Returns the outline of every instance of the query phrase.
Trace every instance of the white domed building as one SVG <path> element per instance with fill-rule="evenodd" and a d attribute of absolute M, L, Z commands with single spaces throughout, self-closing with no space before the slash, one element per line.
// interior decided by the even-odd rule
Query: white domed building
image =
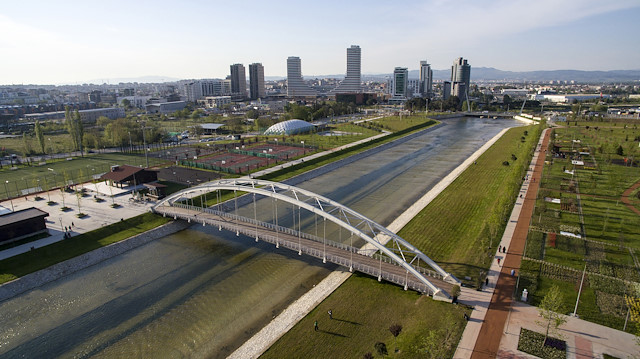
<path fill-rule="evenodd" d="M 268 128 L 264 133 L 264 135 L 291 135 L 310 132 L 313 131 L 315 126 L 309 122 L 297 119 L 289 120 L 277 123 Z"/>

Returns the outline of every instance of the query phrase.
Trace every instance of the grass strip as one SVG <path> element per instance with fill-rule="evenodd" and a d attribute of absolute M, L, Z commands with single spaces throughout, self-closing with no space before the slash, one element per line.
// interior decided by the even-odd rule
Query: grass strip
<path fill-rule="evenodd" d="M 438 357 L 452 357 L 466 324 L 464 313 L 470 314 L 470 310 L 464 306 L 434 301 L 413 291 L 404 291 L 402 287 L 384 282 L 380 283 L 370 277 L 356 273 L 352 276 L 272 346 L 261 358 L 361 358 L 368 352 L 376 354 L 374 346 L 377 342 L 385 343 L 390 357 L 397 358 Z M 402 325 L 402 331 L 395 340 L 389 329 L 394 324 Z M 314 324 L 317 320 L 319 331 L 314 331 Z M 333 319 L 329 319 L 328 310 L 332 311 Z"/>

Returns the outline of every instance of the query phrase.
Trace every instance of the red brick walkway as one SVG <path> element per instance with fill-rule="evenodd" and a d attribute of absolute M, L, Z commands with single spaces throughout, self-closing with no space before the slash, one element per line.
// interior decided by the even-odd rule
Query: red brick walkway
<path fill-rule="evenodd" d="M 546 151 L 549 141 L 550 130 L 546 130 L 544 134 L 542 145 L 533 172 L 532 177 L 514 233 L 498 279 L 494 293 L 471 356 L 472 359 L 496 358 L 501 338 L 506 321 L 516 283 L 516 277 L 510 275 L 511 269 L 519 270 L 531 217 L 533 212 L 546 155 Z"/>

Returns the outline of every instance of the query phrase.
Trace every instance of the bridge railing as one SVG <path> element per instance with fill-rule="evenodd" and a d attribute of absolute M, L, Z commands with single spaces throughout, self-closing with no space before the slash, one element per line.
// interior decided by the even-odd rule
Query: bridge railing
<path fill-rule="evenodd" d="M 276 225 L 272 223 L 260 221 L 247 217 L 237 215 L 209 208 L 205 208 L 174 202 L 172 207 L 177 207 L 189 210 L 204 212 L 229 219 L 240 221 L 286 234 L 296 236 L 332 247 L 341 249 L 356 254 L 366 255 L 389 264 L 400 265 L 390 257 L 379 254 L 377 251 L 369 254 L 356 247 L 330 240 L 331 239 L 322 238 L 286 227 Z M 444 277 L 435 271 L 411 263 L 410 265 L 422 274 L 432 278 L 443 279 Z M 251 233 L 250 229 L 240 231 L 246 235 L 251 236 L 255 235 L 255 232 Z M 274 244 L 277 239 L 281 243 L 285 240 L 273 236 Z M 298 251 L 300 250 L 296 242 L 296 247 L 291 249 Z M 422 282 L 415 282 L 418 284 L 427 288 Z M 230 230 L 237 230 L 240 228 L 227 228 Z M 378 276 L 378 272 L 368 274 Z M 262 234 L 261 238 L 266 235 Z M 393 281 L 389 279 L 385 278 L 386 280 Z M 417 290 L 419 288 L 412 288 Z"/>

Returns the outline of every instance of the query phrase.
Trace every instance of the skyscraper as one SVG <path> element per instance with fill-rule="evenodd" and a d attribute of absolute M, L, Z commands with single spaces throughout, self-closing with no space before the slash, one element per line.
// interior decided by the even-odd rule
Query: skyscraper
<path fill-rule="evenodd" d="M 317 93 L 307 85 L 304 81 L 302 77 L 301 70 L 301 61 L 299 57 L 287 57 L 287 96 L 293 97 L 300 96 L 315 96 Z"/>
<path fill-rule="evenodd" d="M 242 99 L 246 98 L 246 74 L 244 66 L 241 64 L 234 64 L 230 66 L 231 78 L 231 91 L 233 95 L 237 95 Z"/>
<path fill-rule="evenodd" d="M 395 99 L 406 99 L 408 90 L 408 68 L 396 67 L 394 70 L 392 92 L 392 97 Z"/>
<path fill-rule="evenodd" d="M 458 97 L 462 100 L 464 100 L 467 94 L 469 88 L 470 82 L 470 66 L 464 58 L 460 57 L 455 60 L 451 69 L 451 73 L 452 95 Z"/>
<path fill-rule="evenodd" d="M 432 94 L 433 73 L 431 69 L 430 64 L 428 64 L 426 60 L 424 61 L 420 61 L 420 73 L 419 77 L 420 85 L 420 92 L 423 98 L 424 97 L 430 98 Z"/>
<path fill-rule="evenodd" d="M 260 98 L 265 98 L 264 71 L 264 66 L 260 63 L 254 63 L 249 65 L 250 87 L 250 98 L 253 100 Z"/>
<path fill-rule="evenodd" d="M 347 49 L 347 69 L 345 78 L 334 91 L 336 93 L 358 93 L 362 92 L 361 81 L 361 50 L 359 46 L 355 45 L 351 45 L 351 47 Z"/>

